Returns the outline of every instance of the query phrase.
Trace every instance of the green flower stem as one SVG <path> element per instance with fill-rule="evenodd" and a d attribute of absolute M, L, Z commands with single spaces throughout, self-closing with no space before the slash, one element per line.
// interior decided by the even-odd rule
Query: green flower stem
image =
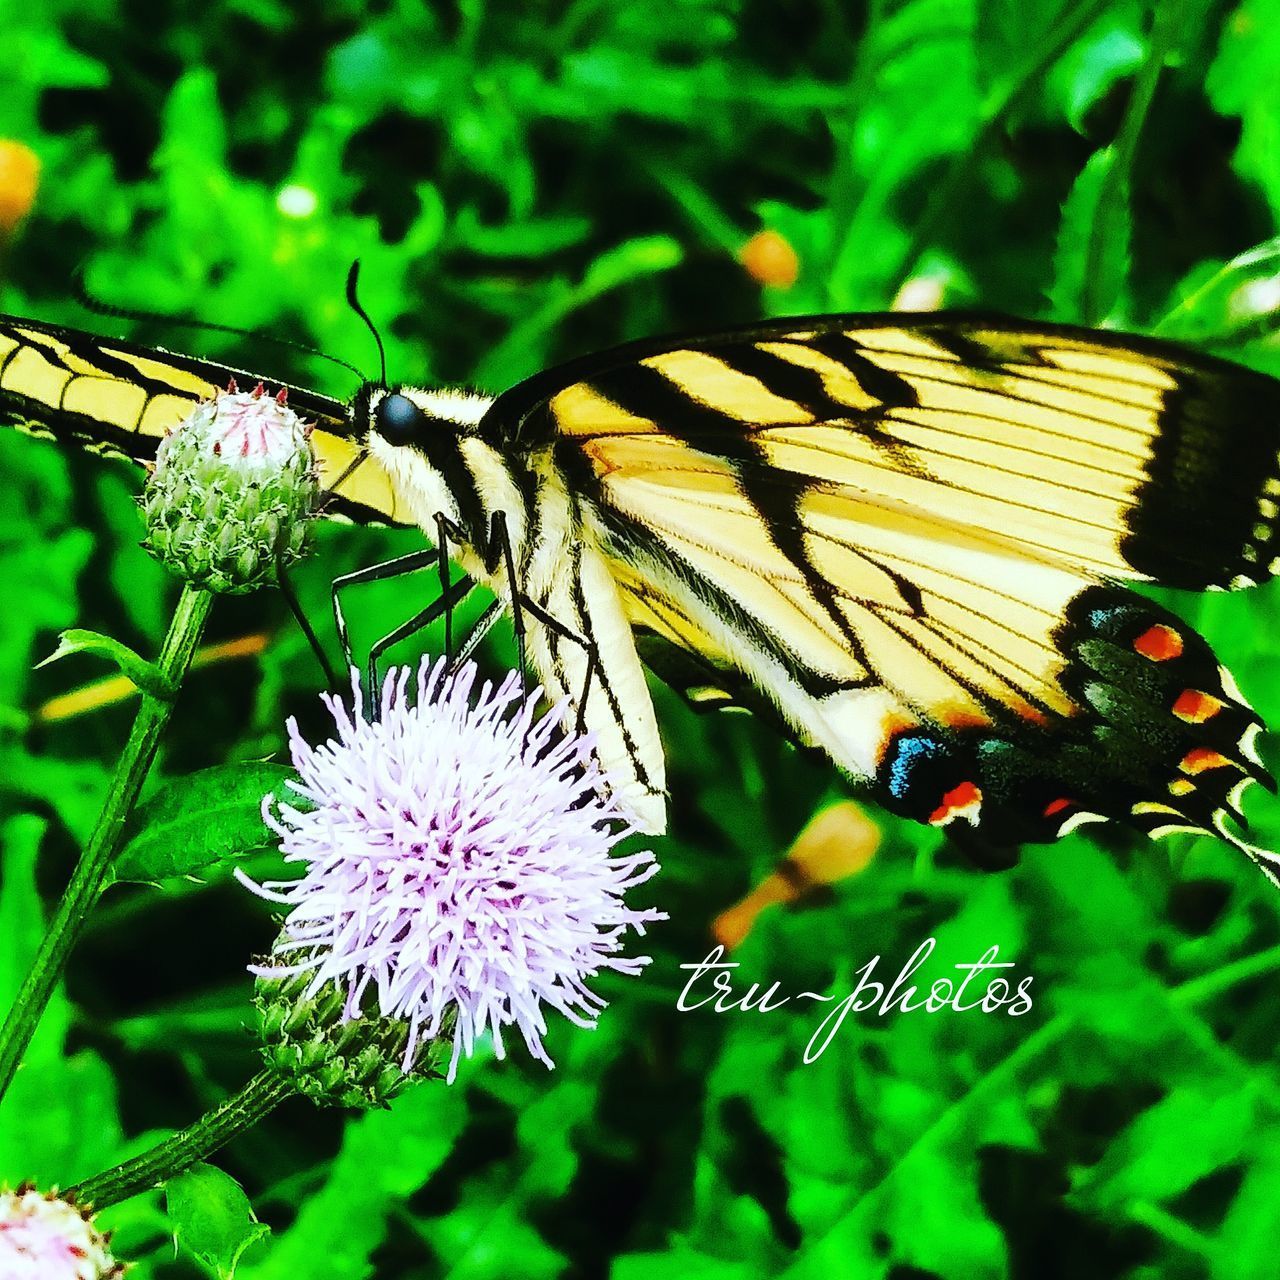
<path fill-rule="evenodd" d="M 158 1186 L 207 1158 L 240 1133 L 251 1128 L 294 1091 L 288 1081 L 274 1072 L 264 1071 L 256 1075 L 237 1093 L 189 1127 L 174 1134 L 145 1153 L 69 1188 L 65 1195 L 100 1210 Z"/>
<path fill-rule="evenodd" d="M 118 762 L 102 810 L 0 1034 L 0 1098 L 8 1088 L 89 913 L 107 881 L 128 818 L 133 809 L 173 707 L 173 697 L 144 691 L 130 736 Z M 178 690 L 187 671 L 207 620 L 213 596 L 185 583 L 156 666 L 163 688 Z"/>
<path fill-rule="evenodd" d="M 1182 983 L 1172 989 L 1171 997 L 1175 1004 L 1191 1007 L 1202 1004 L 1219 996 L 1233 986 L 1260 976 L 1273 973 L 1280 968 L 1280 945 L 1245 957 Z"/>

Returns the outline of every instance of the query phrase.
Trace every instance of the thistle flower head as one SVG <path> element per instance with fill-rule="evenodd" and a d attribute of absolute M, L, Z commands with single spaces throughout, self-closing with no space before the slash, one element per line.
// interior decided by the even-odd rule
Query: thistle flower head
<path fill-rule="evenodd" d="M 14 1190 L 0 1190 L 0 1276 L 7 1280 L 114 1280 L 124 1274 L 124 1266 L 113 1259 L 107 1237 L 96 1228 L 89 1212 L 50 1193 L 41 1193 L 27 1183 Z"/>
<path fill-rule="evenodd" d="M 228 391 L 198 405 L 158 446 L 155 469 L 144 491 L 142 505 L 147 527 L 146 546 L 171 570 L 195 585 L 220 593 L 240 594 L 274 580 L 279 570 L 300 557 L 317 492 L 315 464 L 307 427 L 287 405 L 284 391 L 271 397 L 261 384 L 251 393 L 239 393 L 233 383 Z"/>
<path fill-rule="evenodd" d="M 263 807 L 287 860 L 305 865 L 300 880 L 251 887 L 291 908 L 270 964 L 254 970 L 269 977 L 309 971 L 311 992 L 335 983 L 345 994 L 343 1018 L 356 1019 L 371 1001 L 378 1015 L 407 1021 L 406 1070 L 420 1044 L 448 1033 L 448 1019 L 454 1018 L 449 1079 L 482 1032 L 490 1032 L 498 1057 L 504 1056 L 502 1028 L 516 1026 L 532 1054 L 546 1064 L 544 1005 L 589 1028 L 605 1003 L 586 983 L 604 968 L 632 975 L 649 960 L 621 956 L 623 935 L 663 916 L 623 905 L 623 893 L 658 871 L 651 852 L 614 855 L 614 845 L 634 829 L 605 784 L 590 739 L 565 730 L 565 707 L 538 718 L 538 692 L 527 693 L 517 676 L 475 690 L 476 670 L 470 663 L 451 675 L 443 662 L 422 661 L 412 698 L 407 667 L 389 672 L 375 717 L 366 715 L 356 674 L 352 709 L 335 696 L 324 697 L 336 724 L 336 738 L 312 748 L 290 721 L 290 747 L 301 782 L 291 784 L 306 804 Z"/>

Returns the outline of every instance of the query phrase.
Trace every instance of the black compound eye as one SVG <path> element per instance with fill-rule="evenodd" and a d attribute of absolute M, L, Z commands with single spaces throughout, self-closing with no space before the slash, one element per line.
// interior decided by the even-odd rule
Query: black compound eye
<path fill-rule="evenodd" d="M 383 397 L 379 402 L 375 411 L 375 428 L 381 436 L 391 444 L 408 444 L 417 437 L 426 422 L 426 415 L 415 403 L 403 394 L 393 392 Z"/>

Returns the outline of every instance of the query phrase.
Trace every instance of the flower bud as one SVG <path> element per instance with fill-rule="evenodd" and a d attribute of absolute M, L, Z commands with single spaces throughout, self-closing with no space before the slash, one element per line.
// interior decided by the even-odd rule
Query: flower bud
<path fill-rule="evenodd" d="M 0 139 L 0 241 L 12 235 L 20 226 L 34 204 L 39 184 L 40 161 L 36 153 L 22 143 L 11 139 Z"/>
<path fill-rule="evenodd" d="M 410 1050 L 411 1023 L 403 1018 L 351 1014 L 347 994 L 330 981 L 312 993 L 313 972 L 258 976 L 254 998 L 259 1012 L 264 1056 L 268 1068 L 286 1079 L 295 1090 L 320 1104 L 365 1109 L 384 1106 L 412 1080 L 441 1077 L 437 1067 L 452 1041 L 452 1020 L 434 1040 L 419 1039 Z"/>
<path fill-rule="evenodd" d="M 318 491 L 315 462 L 307 427 L 286 404 L 284 391 L 273 398 L 260 385 L 251 393 L 239 393 L 232 382 L 230 390 L 202 403 L 158 446 L 155 469 L 141 499 L 148 534 L 144 544 L 165 566 L 194 585 L 216 593 L 240 594 L 277 580 L 278 572 L 301 557 Z"/>
<path fill-rule="evenodd" d="M 39 1193 L 32 1184 L 24 1183 L 15 1190 L 0 1190 L 0 1275 L 7 1280 L 115 1280 L 125 1274 L 125 1268 L 112 1257 L 108 1236 L 98 1230 L 89 1211 L 51 1193 Z"/>

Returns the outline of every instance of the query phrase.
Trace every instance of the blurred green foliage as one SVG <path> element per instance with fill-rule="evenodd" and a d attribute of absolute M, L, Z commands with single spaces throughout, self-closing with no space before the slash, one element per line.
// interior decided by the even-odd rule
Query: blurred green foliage
<path fill-rule="evenodd" d="M 74 271 L 105 301 L 269 331 L 371 367 L 369 336 L 342 299 L 347 265 L 362 259 L 364 300 L 386 335 L 393 378 L 503 386 L 555 360 L 643 333 L 716 326 L 769 313 L 885 308 L 899 295 L 1179 335 L 1280 372 L 1280 348 L 1270 341 L 1280 284 L 1280 1 L 1066 0 L 629 0 L 170 4 L 3 0 L 0 135 L 31 147 L 44 165 L 37 203 L 0 264 L 5 310 L 138 337 L 348 394 L 352 381 L 334 366 L 264 340 L 89 316 L 72 301 Z M 293 1102 L 220 1156 L 273 1234 L 239 1260 L 241 1280 L 755 1277 L 1273 1278 L 1280 1226 L 1279 903 L 1247 862 L 1212 840 L 1148 844 L 1094 827 L 995 875 L 970 869 L 932 833 L 885 819 L 883 848 L 868 870 L 801 909 L 765 913 L 738 954 L 743 982 L 842 995 L 873 955 L 893 974 L 926 936 L 939 939 L 930 977 L 997 944 L 1034 982 L 1030 1014 L 851 1015 L 818 1062 L 802 1065 L 817 1006 L 795 1001 L 770 1013 L 676 1012 L 685 971 L 709 951 L 709 922 L 764 875 L 837 781 L 750 721 L 696 717 L 659 689 L 675 807 L 652 897 L 670 912 L 644 979 L 599 984 L 614 1001 L 595 1033 L 552 1027 L 553 1075 L 524 1059 L 473 1062 L 455 1087 L 420 1086 L 383 1113 L 347 1118 Z M 91 926 L 0 1117 L 0 1177 L 70 1183 L 146 1146 L 237 1087 L 254 1070 L 245 964 L 273 935 L 265 908 L 223 875 L 112 891 Z M 101 673 L 87 656 L 33 672 L 61 627 L 97 627 L 148 653 L 160 637 L 175 588 L 141 551 L 129 470 L 5 433 L 0 448 L 0 765 L 5 783 L 0 926 L 0 993 L 12 991 L 89 824 L 129 718 L 127 705 L 53 722 L 36 714 L 43 701 Z M 286 714 L 317 723 L 318 671 L 276 596 L 220 604 L 213 638 L 266 633 L 262 657 L 203 669 L 186 690 L 155 781 L 280 750 Z M 1173 603 L 1204 630 L 1269 722 L 1280 722 L 1274 587 Z M 421 544 L 416 533 L 327 528 L 299 580 L 305 608 L 324 627 L 332 576 Z M 199 1276 L 212 1243 L 174 1255 L 160 1196 L 108 1213 L 138 1280 Z M 767 227 L 794 246 L 801 269 L 793 287 L 759 286 L 735 259 L 743 241 Z M 359 596 L 364 641 L 405 616 L 398 583 Z M 1280 847 L 1280 805 L 1261 799 L 1254 838 Z"/>

